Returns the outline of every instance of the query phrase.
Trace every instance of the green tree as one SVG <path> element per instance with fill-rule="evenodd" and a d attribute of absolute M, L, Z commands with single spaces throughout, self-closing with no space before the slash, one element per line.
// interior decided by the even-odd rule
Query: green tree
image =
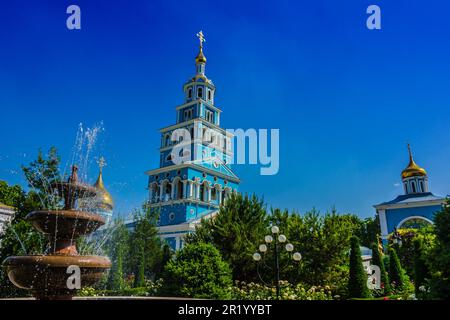
<path fill-rule="evenodd" d="M 195 243 L 204 242 L 213 244 L 220 252 L 225 261 L 227 261 L 232 268 L 233 278 L 240 280 L 247 280 L 251 279 L 256 280 L 257 275 L 255 265 L 252 259 L 252 255 L 255 251 L 255 246 L 264 240 L 264 236 L 267 231 L 268 223 L 266 209 L 264 203 L 254 195 L 250 197 L 248 195 L 232 194 L 220 208 L 218 214 L 212 219 L 203 221 L 201 227 L 193 234 L 187 237 L 187 243 Z"/>
<path fill-rule="evenodd" d="M 380 268 L 380 272 L 382 289 L 382 294 L 386 295 L 390 294 L 391 291 L 389 278 L 379 249 L 377 244 L 372 244 L 372 264 L 377 266 Z"/>
<path fill-rule="evenodd" d="M 168 253 L 163 251 L 163 243 L 158 235 L 157 224 L 159 212 L 153 209 L 145 207 L 140 211 L 136 211 L 134 215 L 134 228 L 129 237 L 129 252 L 127 260 L 128 262 L 128 270 L 135 275 L 134 287 L 141 287 L 145 286 L 146 279 L 153 280 L 160 276 L 161 268 L 161 261 L 165 259 L 164 254 Z"/>
<path fill-rule="evenodd" d="M 427 263 L 426 258 L 423 251 L 423 243 L 421 239 L 416 239 L 414 242 L 414 246 L 415 250 L 414 255 L 414 281 L 416 296 L 420 296 L 421 291 L 419 288 L 427 284 L 427 281 L 430 277 L 430 272 Z"/>
<path fill-rule="evenodd" d="M 391 282 L 391 283 L 395 288 L 400 290 L 405 286 L 406 282 L 405 276 L 405 272 L 401 265 L 401 264 L 395 249 L 391 247 L 389 250 L 389 278 Z"/>
<path fill-rule="evenodd" d="M 358 237 L 353 236 L 351 239 L 350 264 L 349 280 L 348 285 L 348 289 L 349 297 L 354 298 L 366 298 L 370 296 L 369 290 L 367 286 L 368 277 L 363 265 L 362 260 L 360 246 Z"/>
<path fill-rule="evenodd" d="M 173 296 L 177 296 L 197 298 L 220 299 L 228 299 L 231 297 L 229 289 L 232 284 L 231 271 L 229 266 L 222 258 L 219 251 L 212 244 L 199 243 L 187 245 L 176 253 L 175 258 L 167 263 L 163 276 L 164 282 L 164 293 Z"/>
<path fill-rule="evenodd" d="M 22 166 L 22 170 L 28 183 L 28 186 L 35 191 L 40 200 L 42 208 L 58 208 L 59 206 L 60 198 L 54 194 L 52 186 L 53 183 L 61 180 L 59 168 L 60 162 L 60 157 L 55 147 L 51 147 L 45 157 L 41 150 L 38 151 L 37 159 L 33 161 L 27 166 Z"/>
<path fill-rule="evenodd" d="M 108 255 L 112 262 L 112 266 L 109 272 L 107 282 L 107 289 L 117 291 L 123 290 L 125 288 L 124 273 L 124 261 L 128 254 L 128 245 L 129 233 L 125 225 L 122 220 L 118 219 L 115 222 L 112 233 L 110 238 L 106 244 L 106 250 Z"/>
<path fill-rule="evenodd" d="M 436 236 L 436 245 L 432 253 L 432 267 L 433 275 L 431 291 L 434 297 L 440 299 L 450 299 L 450 198 L 444 206 L 442 210 L 435 214 L 434 221 L 435 222 L 434 229 Z"/>
<path fill-rule="evenodd" d="M 58 166 L 59 164 L 59 159 L 56 148 L 51 148 L 46 159 L 40 151 L 37 159 L 26 166 L 22 166 L 23 172 L 33 190 L 25 193 L 20 186 L 10 186 L 4 181 L 0 181 L 0 202 L 13 206 L 16 211 L 14 218 L 0 237 L 0 263 L 9 256 L 29 254 L 42 254 L 47 248 L 48 241 L 45 235 L 38 232 L 33 228 L 31 224 L 24 219 L 31 211 L 42 209 L 51 203 L 48 199 L 49 184 L 57 180 L 59 176 Z M 0 268 L 0 296 L 24 296 L 29 295 L 28 291 L 22 290 L 15 287 L 8 279 L 4 268 Z"/>

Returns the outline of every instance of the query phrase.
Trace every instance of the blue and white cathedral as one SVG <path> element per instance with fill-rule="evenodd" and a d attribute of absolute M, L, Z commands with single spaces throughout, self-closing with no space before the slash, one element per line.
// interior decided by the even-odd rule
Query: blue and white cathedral
<path fill-rule="evenodd" d="M 404 194 L 390 201 L 379 204 L 374 206 L 379 217 L 383 246 L 387 245 L 389 235 L 397 229 L 404 228 L 417 228 L 427 224 L 433 224 L 433 219 L 436 212 L 441 210 L 446 201 L 445 197 L 437 196 L 430 192 L 429 187 L 428 174 L 426 170 L 416 164 L 410 147 L 408 144 L 409 156 L 409 164 L 402 172 L 401 176 L 404 190 Z"/>
<path fill-rule="evenodd" d="M 159 168 L 147 171 L 149 196 L 148 206 L 159 210 L 160 216 L 158 223 L 159 234 L 175 251 L 182 247 L 185 235 L 194 231 L 197 224 L 204 218 L 212 218 L 218 211 L 219 207 L 232 193 L 236 193 L 240 180 L 231 169 L 230 164 L 233 156 L 232 143 L 233 135 L 220 127 L 221 109 L 215 105 L 215 87 L 212 81 L 205 75 L 206 58 L 203 52 L 204 34 L 200 31 L 197 35 L 200 41 L 199 52 L 195 59 L 196 74 L 183 85 L 184 103 L 176 107 L 176 123 L 161 129 L 160 162 Z M 177 132 L 183 132 L 188 133 L 188 139 L 184 136 L 177 138 Z"/>

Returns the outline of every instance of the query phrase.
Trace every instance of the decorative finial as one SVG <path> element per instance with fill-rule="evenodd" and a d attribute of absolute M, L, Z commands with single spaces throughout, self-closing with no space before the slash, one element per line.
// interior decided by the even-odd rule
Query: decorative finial
<path fill-rule="evenodd" d="M 412 161 L 413 159 L 413 157 L 410 143 L 407 144 L 410 160 Z"/>
<path fill-rule="evenodd" d="M 204 36 L 202 31 L 199 32 L 195 35 L 199 38 L 200 44 L 200 48 L 203 48 L 203 42 L 207 41 L 206 40 Z"/>
<path fill-rule="evenodd" d="M 97 162 L 100 169 L 100 172 L 102 172 L 102 168 L 107 165 L 105 158 L 103 156 L 97 161 L 99 162 Z"/>

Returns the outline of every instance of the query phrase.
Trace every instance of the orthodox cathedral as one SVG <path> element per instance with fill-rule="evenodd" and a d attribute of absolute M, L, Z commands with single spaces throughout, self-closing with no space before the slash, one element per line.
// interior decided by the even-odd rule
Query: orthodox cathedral
<path fill-rule="evenodd" d="M 419 228 L 421 225 L 433 223 L 433 217 L 436 212 L 441 210 L 446 201 L 444 197 L 437 196 L 429 191 L 428 175 L 426 170 L 416 164 L 414 160 L 410 145 L 408 145 L 409 157 L 409 165 L 402 171 L 401 176 L 403 184 L 404 194 L 390 201 L 379 204 L 374 206 L 379 217 L 383 245 L 387 246 L 389 234 L 400 228 Z"/>
<path fill-rule="evenodd" d="M 233 135 L 220 127 L 220 119 L 222 110 L 215 105 L 215 84 L 205 75 L 206 58 L 203 52 L 203 44 L 205 40 L 202 31 L 197 34 L 200 41 L 199 52 L 195 59 L 196 74 L 183 85 L 184 103 L 176 107 L 176 123 L 159 130 L 161 135 L 159 168 L 147 171 L 149 196 L 148 206 L 158 210 L 160 214 L 158 226 L 160 236 L 168 242 L 172 249 L 177 250 L 183 246 L 183 239 L 185 235 L 194 231 L 197 224 L 204 218 L 212 218 L 218 211 L 219 207 L 232 193 L 236 193 L 240 180 L 231 169 L 230 164 L 233 156 L 232 143 Z M 178 132 L 186 132 L 188 136 L 177 137 Z M 132 229 L 133 223 L 126 224 Z"/>

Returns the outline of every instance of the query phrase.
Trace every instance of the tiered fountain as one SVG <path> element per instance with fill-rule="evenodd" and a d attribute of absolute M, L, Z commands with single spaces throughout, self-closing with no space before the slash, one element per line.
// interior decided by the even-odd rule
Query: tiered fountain
<path fill-rule="evenodd" d="M 64 200 L 64 210 L 45 210 L 32 212 L 25 217 L 39 231 L 48 235 L 50 245 L 46 253 L 42 255 L 16 256 L 8 257 L 4 262 L 9 278 L 17 287 L 30 290 L 35 298 L 41 300 L 70 300 L 76 293 L 77 289 L 69 289 L 67 281 L 71 274 L 68 270 L 69 266 L 79 266 L 81 286 L 91 286 L 100 280 L 103 275 L 112 264 L 107 257 L 95 256 L 83 256 L 78 254 L 75 243 L 78 237 L 91 233 L 105 223 L 104 218 L 99 215 L 74 209 L 79 199 L 96 197 L 97 192 L 95 188 L 79 182 L 77 173 L 78 168 L 73 165 L 71 174 L 67 182 L 57 182 L 52 186 Z"/>

